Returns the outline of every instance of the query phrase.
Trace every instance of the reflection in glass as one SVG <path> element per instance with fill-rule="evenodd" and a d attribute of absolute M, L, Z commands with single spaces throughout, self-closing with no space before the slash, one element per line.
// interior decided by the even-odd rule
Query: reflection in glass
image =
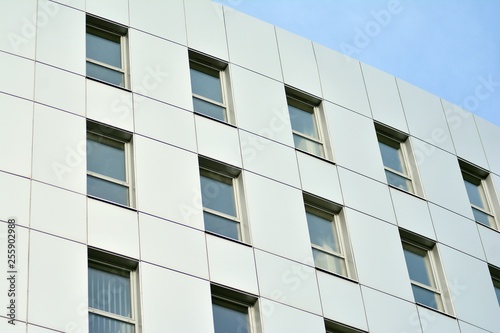
<path fill-rule="evenodd" d="M 87 76 L 103 81 L 119 86 L 124 87 L 124 73 L 114 70 L 89 62 L 87 62 L 86 66 L 87 72 Z"/>
<path fill-rule="evenodd" d="M 87 32 L 86 37 L 86 46 L 87 58 L 89 58 L 118 68 L 122 68 L 121 55 L 121 47 L 120 43 L 121 37 L 117 35 L 115 35 L 94 29 L 91 29 L 91 32 Z"/>
<path fill-rule="evenodd" d="M 310 111 L 310 112 L 303 110 L 291 105 L 288 105 L 291 123 L 293 130 L 304 134 L 315 139 L 319 139 L 319 136 L 315 122 L 313 110 Z"/>
<path fill-rule="evenodd" d="M 220 83 L 219 71 L 213 70 L 206 68 L 202 71 L 191 68 L 190 70 L 192 91 L 193 93 L 223 104 L 222 94 L 221 81 Z"/>
<path fill-rule="evenodd" d="M 201 184 L 202 202 L 204 207 L 212 209 L 232 216 L 236 216 L 236 209 L 233 185 L 232 183 L 232 179 L 227 177 L 216 175 L 211 176 L 215 178 L 209 178 L 208 175 L 200 175 Z"/>
<path fill-rule="evenodd" d="M 193 97 L 193 103 L 194 111 L 222 121 L 226 121 L 226 115 L 225 108 L 220 106 L 195 97 Z"/>
<path fill-rule="evenodd" d="M 87 140 L 87 170 L 97 173 L 123 181 L 126 181 L 125 154 L 125 143 L 89 133 Z"/>
<path fill-rule="evenodd" d="M 205 211 L 204 216 L 205 230 L 213 232 L 239 241 L 239 223 L 234 221 Z"/>
<path fill-rule="evenodd" d="M 128 187 L 117 184 L 112 182 L 88 175 L 87 176 L 87 193 L 92 196 L 115 202 L 119 204 L 128 206 Z"/>
<path fill-rule="evenodd" d="M 243 306 L 239 306 L 235 304 L 229 304 L 225 306 L 213 303 L 213 314 L 215 333 L 248 333 L 249 331 L 248 309 Z"/>

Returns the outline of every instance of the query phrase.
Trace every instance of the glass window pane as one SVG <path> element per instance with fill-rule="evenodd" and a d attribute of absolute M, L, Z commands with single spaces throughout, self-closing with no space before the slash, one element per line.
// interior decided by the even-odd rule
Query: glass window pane
<path fill-rule="evenodd" d="M 415 301 L 419 303 L 433 308 L 438 310 L 442 308 L 441 299 L 439 295 L 431 291 L 421 287 L 412 284 L 412 288 L 415 299 Z"/>
<path fill-rule="evenodd" d="M 120 36 L 106 33 L 104 32 L 99 32 L 91 33 L 87 32 L 86 37 L 86 46 L 87 58 L 95 60 L 120 68 L 122 67 L 121 59 L 121 55 Z"/>
<path fill-rule="evenodd" d="M 116 71 L 87 61 L 86 66 L 87 76 L 106 82 L 119 86 L 124 87 L 124 75 L 122 72 Z"/>
<path fill-rule="evenodd" d="M 476 221 L 492 228 L 494 228 L 494 220 L 492 216 L 481 211 L 475 208 L 472 208 L 474 217 Z"/>
<path fill-rule="evenodd" d="M 323 157 L 323 146 L 319 143 L 308 139 L 299 135 L 295 134 L 293 134 L 294 142 L 296 148 L 313 154 L 318 156 Z"/>
<path fill-rule="evenodd" d="M 131 296 L 130 281 L 129 277 L 124 276 L 101 270 L 89 266 L 88 286 L 89 306 L 93 308 L 120 315 L 126 317 L 131 317 Z"/>
<path fill-rule="evenodd" d="M 384 165 L 387 167 L 399 172 L 406 175 L 406 171 L 403 164 L 403 159 L 402 154 L 400 149 L 391 146 L 379 141 L 379 145 Z"/>
<path fill-rule="evenodd" d="M 347 276 L 345 261 L 344 259 L 313 248 L 313 254 L 315 266 L 344 276 Z"/>
<path fill-rule="evenodd" d="M 87 193 L 90 195 L 107 200 L 121 204 L 127 206 L 128 204 L 128 187 L 124 186 L 107 181 L 102 179 L 87 175 Z"/>
<path fill-rule="evenodd" d="M 210 74 L 191 68 L 190 70 L 192 91 L 193 93 L 210 99 L 218 102 L 223 104 L 221 83 L 220 81 L 219 72 L 215 70 Z"/>
<path fill-rule="evenodd" d="M 215 104 L 193 97 L 193 103 L 194 111 L 222 121 L 226 121 L 226 110 L 225 108 Z"/>
<path fill-rule="evenodd" d="M 387 170 L 385 170 L 387 181 L 390 185 L 403 189 L 403 190 L 411 192 L 412 190 L 412 184 L 410 180 L 406 178 Z"/>
<path fill-rule="evenodd" d="M 207 212 L 204 212 L 204 221 L 206 230 L 237 240 L 239 240 L 239 223 Z"/>
<path fill-rule="evenodd" d="M 217 304 L 213 304 L 213 314 L 215 333 L 249 333 L 249 328 L 248 313 L 247 309 L 243 307 L 239 307 L 235 306 L 227 307 Z"/>
<path fill-rule="evenodd" d="M 204 207 L 218 211 L 232 216 L 236 216 L 236 209 L 233 185 L 232 184 L 232 179 L 221 176 L 218 180 L 202 175 L 200 176 L 201 182 L 202 202 Z"/>
<path fill-rule="evenodd" d="M 288 105 L 292 129 L 299 132 L 311 137 L 315 139 L 319 139 L 319 137 L 314 117 L 314 113 L 303 110 L 298 108 L 294 106 Z"/>
<path fill-rule="evenodd" d="M 466 180 L 464 180 L 464 182 L 471 204 L 488 211 L 489 209 L 487 202 L 485 199 L 485 193 L 483 188 L 481 184 L 477 185 L 470 182 Z"/>
<path fill-rule="evenodd" d="M 429 259 L 427 255 L 427 251 L 423 250 L 418 250 L 418 253 L 409 250 L 405 248 L 404 253 L 409 274 L 411 280 L 433 287 L 435 286 L 435 284 L 430 265 Z"/>
<path fill-rule="evenodd" d="M 328 251 L 333 251 L 341 254 L 340 246 L 336 229 L 333 223 L 335 223 L 330 221 L 311 213 L 307 212 L 306 213 L 311 243 L 320 247 Z"/>
<path fill-rule="evenodd" d="M 125 143 L 102 137 L 89 134 L 90 136 L 87 140 L 87 170 L 94 172 L 110 177 L 123 181 L 126 181 L 125 152 Z"/>
<path fill-rule="evenodd" d="M 89 316 L 89 332 L 92 333 L 134 333 L 134 325 L 126 323 L 113 319 L 102 316 L 96 314 L 90 313 Z"/>

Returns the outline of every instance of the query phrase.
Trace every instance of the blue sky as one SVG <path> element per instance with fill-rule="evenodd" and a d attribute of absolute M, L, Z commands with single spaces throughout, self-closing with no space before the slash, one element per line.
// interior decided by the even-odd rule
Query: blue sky
<path fill-rule="evenodd" d="M 348 55 L 407 81 L 466 109 L 500 126 L 500 0 L 494 0 L 225 0 L 215 1 L 268 22 Z"/>

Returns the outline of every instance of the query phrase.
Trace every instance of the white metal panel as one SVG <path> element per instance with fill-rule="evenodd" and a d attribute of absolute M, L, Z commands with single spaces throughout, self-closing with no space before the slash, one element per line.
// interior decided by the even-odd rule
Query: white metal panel
<path fill-rule="evenodd" d="M 29 294 L 28 303 L 28 322 L 59 331 L 66 331 L 70 324 L 73 329 L 88 332 L 88 315 L 81 315 L 88 305 L 88 290 L 87 273 L 88 269 L 87 254 L 87 246 L 60 238 L 37 232 L 31 230 L 30 239 Z M 57 285 L 57 289 L 47 287 L 52 285 Z"/>
<path fill-rule="evenodd" d="M 127 0 L 109 0 L 104 2 L 97 0 L 86 0 L 86 10 L 90 13 L 100 17 L 126 25 L 129 25 L 129 4 Z"/>
<path fill-rule="evenodd" d="M 142 307 L 144 315 L 142 319 L 143 327 L 144 332 L 200 332 L 213 333 L 213 321 L 211 307 L 210 285 L 208 281 L 200 279 L 159 267 L 143 263 L 140 267 L 142 288 Z M 195 313 L 196 319 L 192 318 Z"/>
<path fill-rule="evenodd" d="M 0 21 L 4 23 L 0 27 L 0 50 L 19 55 L 33 60 L 35 56 L 37 13 L 37 0 L 28 0 L 26 1 L 20 1 L 12 2 L 4 1 L 0 2 Z M 43 3 L 50 3 L 44 1 Z"/>
<path fill-rule="evenodd" d="M 134 142 L 136 162 L 137 186 L 137 208 L 141 211 L 203 230 L 203 221 L 198 160 L 197 155 L 175 147 L 145 138 L 137 135 Z"/>
<path fill-rule="evenodd" d="M 88 244 L 92 246 L 104 249 L 116 253 L 120 253 L 133 258 L 139 258 L 139 233 L 137 212 L 129 209 L 93 199 L 88 198 L 87 206 L 88 208 L 87 216 L 88 222 Z"/>
<path fill-rule="evenodd" d="M 195 115 L 196 138 L 199 154 L 209 157 L 222 162 L 240 167 L 242 166 L 240 144 L 238 130 L 235 128 L 219 122 L 208 119 L 206 117 Z"/>
<path fill-rule="evenodd" d="M 309 266 L 293 261 L 288 260 L 256 249 L 255 254 L 259 287 L 260 293 L 263 297 L 285 304 L 310 312 L 321 315 L 321 306 L 315 269 Z"/>
<path fill-rule="evenodd" d="M 301 191 L 299 190 L 254 174 L 246 172 L 244 175 L 247 203 L 247 207 L 249 212 L 249 225 L 251 233 L 251 237 L 254 247 L 300 262 L 311 259 L 312 255 L 304 205 Z"/>
<path fill-rule="evenodd" d="M 133 28 L 182 44 L 186 45 L 186 34 L 184 13 L 183 0 L 171 0 L 167 1 L 147 0 L 129 0 L 130 20 L 130 26 Z"/>
<path fill-rule="evenodd" d="M 0 150 L 4 158 L 0 158 L 0 170 L 6 171 L 12 173 L 21 175 L 26 177 L 31 175 L 32 136 L 33 134 L 33 103 L 28 101 L 5 94 L 0 94 L 0 119 L 2 119 L 2 124 L 3 128 L 0 132 Z"/>
<path fill-rule="evenodd" d="M 320 316 L 275 302 L 267 299 L 262 298 L 260 304 L 262 311 L 262 319 L 263 331 L 267 333 L 296 332 L 321 333 L 325 333 L 325 327 L 323 318 Z"/>
<path fill-rule="evenodd" d="M 209 266 L 210 272 L 210 281 L 217 283 L 239 290 L 245 291 L 255 295 L 259 294 L 254 254 L 252 247 L 219 237 L 207 234 L 206 236 Z"/>
<path fill-rule="evenodd" d="M 33 182 L 31 193 L 31 222 L 30 226 L 35 229 L 83 243 L 87 243 L 87 203 L 86 196 L 52 186 L 37 182 Z"/>
<path fill-rule="evenodd" d="M 34 114 L 33 155 L 32 178 L 61 187 L 82 193 L 86 193 L 86 126 L 85 119 L 81 117 L 58 110 L 43 106 L 35 103 Z"/>
<path fill-rule="evenodd" d="M 371 113 L 362 73 L 359 61 L 327 48 L 314 42 L 314 49 L 318 65 L 323 93 L 323 97 L 328 101 L 369 117 L 371 117 Z"/>
<path fill-rule="evenodd" d="M 36 53 L 36 60 L 41 62 L 67 70 L 78 74 L 85 75 L 85 64 L 86 54 L 85 31 L 86 27 L 85 18 L 85 12 L 46 0 L 40 0 L 37 14 L 39 20 L 44 19 L 43 29 L 41 28 L 42 22 L 37 22 L 40 28 L 37 30 Z"/>
<path fill-rule="evenodd" d="M 202 278 L 208 279 L 208 273 L 207 252 L 204 232 L 175 223 L 148 215 L 139 213 L 141 259 L 150 263 L 162 266 L 181 272 Z"/>
<path fill-rule="evenodd" d="M 34 61 L 23 58 L 2 52 L 0 52 L 0 62 L 2 65 L 2 74 L 0 77 L 0 92 L 2 92 L 28 99 L 33 99 L 34 89 L 34 78 L 35 70 Z"/>

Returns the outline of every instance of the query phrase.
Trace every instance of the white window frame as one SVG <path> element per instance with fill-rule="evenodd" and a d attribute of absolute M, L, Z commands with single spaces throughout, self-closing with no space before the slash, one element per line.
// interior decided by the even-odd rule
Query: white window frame
<path fill-rule="evenodd" d="M 123 260 L 123 259 L 117 257 L 113 257 L 108 254 L 99 253 L 97 251 L 88 249 L 90 252 L 99 254 L 94 259 L 89 252 L 88 267 L 87 269 L 92 268 L 102 271 L 109 272 L 109 273 L 119 275 L 116 271 L 126 272 L 129 276 L 130 290 L 130 298 L 131 314 L 130 318 L 102 310 L 90 307 L 88 307 L 88 313 L 90 313 L 129 324 L 134 326 L 134 333 L 139 333 L 139 305 L 138 294 L 139 296 L 138 287 L 138 275 L 137 266 L 133 268 L 132 266 L 137 263 L 131 264 L 132 261 L 128 259 Z M 122 265 L 121 263 L 127 263 Z"/>
<path fill-rule="evenodd" d="M 192 91 L 192 97 L 196 98 L 220 107 L 224 109 L 225 120 L 219 120 L 199 111 L 193 110 L 196 114 L 204 116 L 222 122 L 232 124 L 234 121 L 230 106 L 231 96 L 229 86 L 228 64 L 222 61 L 196 52 L 190 49 L 189 54 L 189 68 L 202 72 L 206 71 L 211 72 L 217 72 L 218 74 L 222 97 L 222 103 L 201 95 L 196 94 Z M 206 74 L 210 75 L 209 73 L 205 72 Z"/>
<path fill-rule="evenodd" d="M 129 88 L 128 61 L 128 45 L 127 28 L 123 27 L 120 25 L 91 16 L 87 16 L 86 32 L 98 36 L 110 36 L 119 37 L 120 43 L 120 54 L 122 67 L 120 68 L 114 66 L 88 57 L 86 57 L 86 62 L 92 63 L 123 74 L 123 86 L 122 86 L 90 76 L 86 76 L 98 81 L 127 89 Z M 96 33 L 89 32 L 89 29 L 98 32 Z"/>
<path fill-rule="evenodd" d="M 475 209 L 491 217 L 492 221 L 492 225 L 487 225 L 480 221 L 477 221 L 474 216 L 474 219 L 476 222 L 487 227 L 497 230 L 498 228 L 494 205 L 489 189 L 491 187 L 487 180 L 487 176 L 483 177 L 478 173 L 473 171 L 471 166 L 466 166 L 464 162 L 461 162 L 461 171 L 464 182 L 466 181 L 472 184 L 477 186 L 484 194 L 484 203 L 490 210 L 486 210 L 473 204 L 467 194 L 472 211 Z"/>
<path fill-rule="evenodd" d="M 440 301 L 437 309 L 425 304 L 418 302 L 415 298 L 415 303 L 426 308 L 451 315 L 453 315 L 453 308 L 451 300 L 452 298 L 446 282 L 446 280 L 438 251 L 437 244 L 431 240 L 402 229 L 400 231 L 403 253 L 408 246 L 415 248 L 420 251 L 425 252 L 428 263 L 428 268 L 435 282 L 435 287 L 426 285 L 417 281 L 412 280 L 409 274 L 408 264 L 404 258 L 411 284 L 432 292 L 436 295 L 438 295 Z M 415 253 L 411 249 L 407 251 Z"/>
<path fill-rule="evenodd" d="M 330 221 L 332 229 L 337 232 L 339 247 L 341 252 L 330 251 L 314 244 L 310 240 L 311 250 L 315 249 L 343 260 L 346 273 L 345 275 L 322 267 L 317 266 L 314 260 L 314 255 L 312 258 L 312 262 L 317 269 L 326 272 L 346 278 L 355 281 L 357 278 L 352 251 L 350 245 L 350 241 L 345 222 L 345 217 L 341 206 L 337 204 L 311 194 L 304 192 L 303 195 L 305 211 L 324 219 L 325 220 Z M 309 234 L 310 236 L 310 231 L 308 228 Z"/>
<path fill-rule="evenodd" d="M 384 164 L 384 169 L 403 178 L 407 179 L 411 185 L 411 189 L 407 192 L 414 193 L 414 185 L 413 178 L 411 172 L 411 168 L 409 167 L 409 163 L 407 155 L 408 155 L 404 142 L 395 139 L 381 132 L 378 132 L 377 135 L 378 142 L 380 142 L 388 146 L 390 146 L 398 150 L 400 154 L 401 160 L 400 162 L 407 173 L 402 173 L 389 167 Z M 392 184 L 388 183 L 389 186 L 398 188 L 404 190 L 404 189 L 397 187 Z"/>
<path fill-rule="evenodd" d="M 248 317 L 249 333 L 261 333 L 262 329 L 260 322 L 259 304 L 257 296 L 224 287 L 217 285 L 211 285 L 211 299 L 212 309 L 214 304 L 228 308 L 235 307 L 246 308 L 246 313 Z"/>
<path fill-rule="evenodd" d="M 321 146 L 321 155 L 318 155 L 312 152 L 296 147 L 295 148 L 300 151 L 322 158 L 326 159 L 328 158 L 325 146 L 324 136 L 319 114 L 319 104 L 311 103 L 307 101 L 294 96 L 293 93 L 287 93 L 287 107 L 292 106 L 297 108 L 305 112 L 311 113 L 313 117 L 314 124 L 318 133 L 318 139 L 309 136 L 301 132 L 297 131 L 292 128 L 292 133 L 308 140 L 315 142 Z"/>
<path fill-rule="evenodd" d="M 118 135 L 106 135 L 101 132 L 111 132 L 116 133 L 119 131 L 100 124 L 102 131 L 100 131 L 98 125 L 93 123 L 88 122 L 87 129 L 87 140 L 89 140 L 89 136 L 101 137 L 106 139 L 124 144 L 124 158 L 125 176 L 126 180 L 124 181 L 98 173 L 87 169 L 87 178 L 90 176 L 112 183 L 122 186 L 127 187 L 128 191 L 126 207 L 133 207 L 135 206 L 133 186 L 133 166 L 132 159 L 133 155 L 132 150 L 132 139 L 130 134 L 130 139 L 126 140 L 125 137 L 129 137 L 129 134 L 121 133 Z M 123 206 L 121 203 L 118 203 L 108 199 L 99 197 L 91 194 L 86 194 L 90 197 L 95 198 Z"/>
<path fill-rule="evenodd" d="M 231 238 L 231 237 L 208 230 L 205 231 L 211 234 L 241 242 L 248 243 L 249 241 L 249 234 L 248 227 L 245 223 L 244 214 L 245 210 L 244 203 L 243 186 L 241 174 L 241 170 L 232 166 L 226 165 L 200 156 L 199 162 L 200 164 L 199 170 L 200 176 L 204 176 L 219 181 L 215 178 L 220 178 L 230 180 L 232 184 L 236 216 L 229 215 L 219 211 L 205 207 L 202 202 L 203 211 L 237 223 L 238 227 L 238 239 Z"/>

